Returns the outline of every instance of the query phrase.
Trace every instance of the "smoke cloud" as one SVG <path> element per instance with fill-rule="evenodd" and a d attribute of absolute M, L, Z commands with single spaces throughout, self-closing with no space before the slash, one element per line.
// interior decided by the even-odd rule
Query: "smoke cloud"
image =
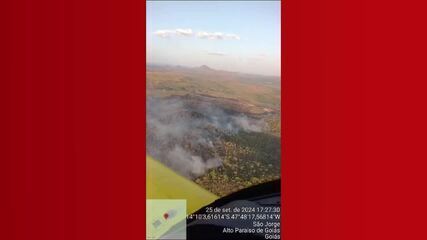
<path fill-rule="evenodd" d="M 226 108 L 218 104 L 203 100 L 203 98 L 184 96 L 176 96 L 165 98 L 155 98 L 151 97 L 147 99 L 147 153 L 184 176 L 190 178 L 195 178 L 205 173 L 207 170 L 221 166 L 222 162 L 222 154 L 220 150 L 224 136 L 228 135 L 236 134 L 240 131 L 253 132 L 261 132 L 266 126 L 265 122 Z"/>

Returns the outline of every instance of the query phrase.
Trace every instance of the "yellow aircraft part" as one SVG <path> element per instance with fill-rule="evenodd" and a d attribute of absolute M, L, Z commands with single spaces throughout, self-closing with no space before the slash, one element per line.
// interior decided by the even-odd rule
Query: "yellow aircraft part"
<path fill-rule="evenodd" d="M 151 158 L 152 157 L 147 156 L 147 177 L 146 181 L 147 199 L 183 199 L 187 200 L 187 215 L 194 212 L 218 199 L 219 197 L 204 189 L 195 183 L 176 173 L 172 170 L 158 161 Z"/>

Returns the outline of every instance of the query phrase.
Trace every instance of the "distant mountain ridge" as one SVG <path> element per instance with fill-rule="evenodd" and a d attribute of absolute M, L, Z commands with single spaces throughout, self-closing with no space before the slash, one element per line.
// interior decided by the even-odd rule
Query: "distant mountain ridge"
<path fill-rule="evenodd" d="M 156 63 L 147 63 L 146 68 L 149 71 L 194 71 L 210 73 L 223 74 L 229 74 L 246 76 L 251 77 L 261 77 L 276 78 L 280 81 L 280 76 L 265 75 L 260 74 L 246 73 L 221 70 L 214 69 L 206 65 L 202 65 L 198 67 L 192 67 L 177 65 L 162 64 Z"/>
<path fill-rule="evenodd" d="M 203 65 L 198 68 L 202 70 L 214 71 L 215 71 L 215 70 L 211 68 L 206 65 Z"/>

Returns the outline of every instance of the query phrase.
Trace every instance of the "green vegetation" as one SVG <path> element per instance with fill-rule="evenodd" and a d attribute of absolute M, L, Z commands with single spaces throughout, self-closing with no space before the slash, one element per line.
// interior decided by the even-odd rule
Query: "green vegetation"
<path fill-rule="evenodd" d="M 214 97 L 232 99 L 240 102 L 248 106 L 253 113 L 261 113 L 265 112 L 264 108 L 278 112 L 280 100 L 280 78 L 266 84 L 263 81 L 271 78 L 264 79 L 261 75 L 259 80 L 255 81 L 253 77 L 249 78 L 244 75 L 243 76 L 231 73 L 215 72 L 198 72 L 178 71 L 174 71 L 151 71 L 147 72 L 147 78 L 149 81 L 147 85 L 147 94 L 153 96 L 162 96 L 164 97 L 176 95 L 199 94 L 208 95 Z"/>
<path fill-rule="evenodd" d="M 220 196 L 224 196 L 244 188 L 254 185 L 280 178 L 280 138 L 271 134 L 263 133 L 250 133 L 242 131 L 237 134 L 225 137 L 221 149 L 223 156 L 222 166 L 210 170 L 205 174 L 194 181 L 206 189 Z"/>
<path fill-rule="evenodd" d="M 217 157 L 221 159 L 221 163 L 219 167 L 210 168 L 200 176 L 193 178 L 195 182 L 211 192 L 219 196 L 224 196 L 244 188 L 280 178 L 280 134 L 281 130 L 280 119 L 280 78 L 232 73 L 212 70 L 190 69 L 169 67 L 164 69 L 148 70 L 147 75 L 147 96 L 165 99 L 175 97 L 174 99 L 185 99 L 186 103 L 205 101 L 219 108 L 238 115 L 242 114 L 253 119 L 261 120 L 266 124 L 261 131 L 245 131 L 241 130 L 236 132 L 224 133 L 216 129 L 203 129 L 204 134 L 212 136 L 217 135 L 211 146 L 193 144 L 193 139 L 207 136 L 188 136 L 180 144 L 184 149 L 194 155 L 200 156 L 204 159 Z M 205 115 L 195 112 L 185 115 L 182 110 L 181 117 L 189 117 L 200 120 L 205 119 Z M 161 145 L 172 148 L 174 143 Z"/>

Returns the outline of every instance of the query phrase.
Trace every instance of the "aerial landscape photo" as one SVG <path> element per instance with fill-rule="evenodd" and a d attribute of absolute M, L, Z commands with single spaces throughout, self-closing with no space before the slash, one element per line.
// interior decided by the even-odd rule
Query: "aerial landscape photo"
<path fill-rule="evenodd" d="M 187 2 L 183 5 L 176 2 L 147 2 L 147 64 L 146 68 L 147 82 L 147 155 L 210 192 L 221 197 L 245 188 L 280 178 L 281 133 L 280 28 L 280 6 L 278 2 L 254 2 L 244 5 L 240 2 Z"/>

